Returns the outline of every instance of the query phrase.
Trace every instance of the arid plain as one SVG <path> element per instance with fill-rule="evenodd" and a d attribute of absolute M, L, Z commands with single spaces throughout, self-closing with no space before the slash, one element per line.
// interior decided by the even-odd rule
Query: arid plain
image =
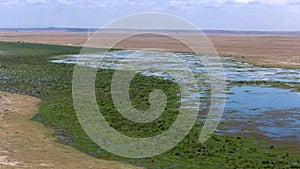
<path fill-rule="evenodd" d="M 219 55 L 230 56 L 239 61 L 252 63 L 258 65 L 283 67 L 300 68 L 300 35 L 296 34 L 291 35 L 287 34 L 230 34 L 220 33 L 214 34 L 210 33 L 206 35 L 212 43 Z M 197 46 L 199 42 L 195 38 L 195 33 L 177 33 L 173 32 L 165 33 L 166 37 L 158 34 L 140 34 L 140 32 L 128 31 L 108 31 L 97 35 L 96 34 L 98 40 L 97 47 L 106 48 L 111 46 L 110 42 L 113 42 L 121 37 L 128 36 L 132 36 L 123 43 L 118 43 L 115 48 L 131 49 L 148 48 L 155 48 L 159 47 L 170 51 L 185 52 L 189 52 L 189 50 L 177 41 L 169 37 L 177 37 Z M 24 42 L 39 43 L 64 45 L 75 46 L 84 46 L 88 39 L 93 33 L 79 32 L 42 32 L 25 31 L 21 32 L 7 31 L 0 31 L 0 41 Z"/>

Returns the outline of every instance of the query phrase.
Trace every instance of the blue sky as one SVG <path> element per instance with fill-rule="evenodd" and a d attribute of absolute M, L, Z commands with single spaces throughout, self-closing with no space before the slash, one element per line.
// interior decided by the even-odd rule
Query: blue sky
<path fill-rule="evenodd" d="M 52 26 L 57 27 L 79 27 L 100 28 L 111 21 L 119 18 L 125 16 L 140 12 L 163 12 L 179 16 L 193 23 L 201 29 L 253 30 L 285 30 L 300 31 L 300 0 L 167 0 L 77 0 L 0 0 L 0 27 L 48 27 Z"/>

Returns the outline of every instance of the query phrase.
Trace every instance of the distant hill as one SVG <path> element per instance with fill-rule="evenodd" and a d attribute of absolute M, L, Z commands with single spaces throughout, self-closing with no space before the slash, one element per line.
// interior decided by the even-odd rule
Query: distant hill
<path fill-rule="evenodd" d="M 296 35 L 300 35 L 300 31 L 244 31 L 228 30 L 201 30 L 205 33 L 210 33 L 214 34 L 212 33 L 219 34 L 263 34 L 278 35 L 287 34 Z"/>
<path fill-rule="evenodd" d="M 0 31 L 14 31 L 12 32 L 25 31 L 44 32 L 94 32 L 100 29 L 92 28 L 62 28 L 50 27 L 48 28 L 0 28 Z M 228 30 L 203 30 L 201 31 L 205 33 L 218 34 L 256 34 L 281 35 L 300 35 L 300 31 L 248 31 Z M 127 31 L 131 32 L 132 31 L 137 32 L 141 31 L 162 32 L 166 32 L 185 33 L 194 33 L 198 31 L 192 30 L 149 30 L 129 29 L 106 29 L 104 30 L 113 31 Z"/>

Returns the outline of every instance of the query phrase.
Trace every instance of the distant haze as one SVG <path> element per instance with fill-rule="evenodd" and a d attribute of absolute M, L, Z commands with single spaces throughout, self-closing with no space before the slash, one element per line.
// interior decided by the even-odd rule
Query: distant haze
<path fill-rule="evenodd" d="M 136 13 L 145 12 L 160 12 L 172 14 L 181 17 L 194 24 L 201 29 L 234 30 L 247 30 L 270 31 L 300 31 L 300 0 L 168 0 L 170 1 L 162 0 L 0 0 L 0 28 L 16 27 L 19 28 L 37 27 L 41 28 L 52 27 L 98 28 L 100 28 L 113 20 Z"/>

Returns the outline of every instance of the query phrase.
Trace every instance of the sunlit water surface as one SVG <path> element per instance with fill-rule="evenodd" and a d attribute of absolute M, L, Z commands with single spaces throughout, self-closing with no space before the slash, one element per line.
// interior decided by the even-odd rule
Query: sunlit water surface
<path fill-rule="evenodd" d="M 222 133 L 257 132 L 273 139 L 295 139 L 300 141 L 300 93 L 291 91 L 290 89 L 282 89 L 269 86 L 246 86 L 228 85 L 227 98 L 225 109 L 222 120 L 222 124 L 216 132 Z M 184 79 L 182 72 L 188 71 L 192 71 L 199 82 L 200 86 L 200 94 L 201 98 L 208 98 L 209 92 L 209 85 L 205 85 L 209 80 L 206 70 L 201 61 L 201 56 L 187 53 L 171 53 L 179 58 L 170 58 L 170 53 L 161 52 L 127 50 L 109 52 L 105 55 L 98 54 L 78 55 L 68 55 L 52 61 L 54 63 L 65 63 L 83 65 L 106 69 L 117 69 L 121 70 L 128 65 L 132 68 L 139 67 L 142 75 L 149 76 L 158 76 L 170 80 L 174 79 L 169 72 L 173 71 L 177 77 Z M 224 72 L 229 85 L 232 82 L 249 81 L 283 82 L 295 85 L 300 82 L 300 69 L 270 68 L 259 67 L 246 63 L 237 62 L 233 61 L 229 58 L 222 58 L 222 62 L 224 67 Z M 201 110 L 207 109 L 208 102 L 202 104 Z M 204 118 L 199 118 L 200 121 L 204 121 Z M 183 101 L 192 101 L 190 100 L 180 100 Z"/>

